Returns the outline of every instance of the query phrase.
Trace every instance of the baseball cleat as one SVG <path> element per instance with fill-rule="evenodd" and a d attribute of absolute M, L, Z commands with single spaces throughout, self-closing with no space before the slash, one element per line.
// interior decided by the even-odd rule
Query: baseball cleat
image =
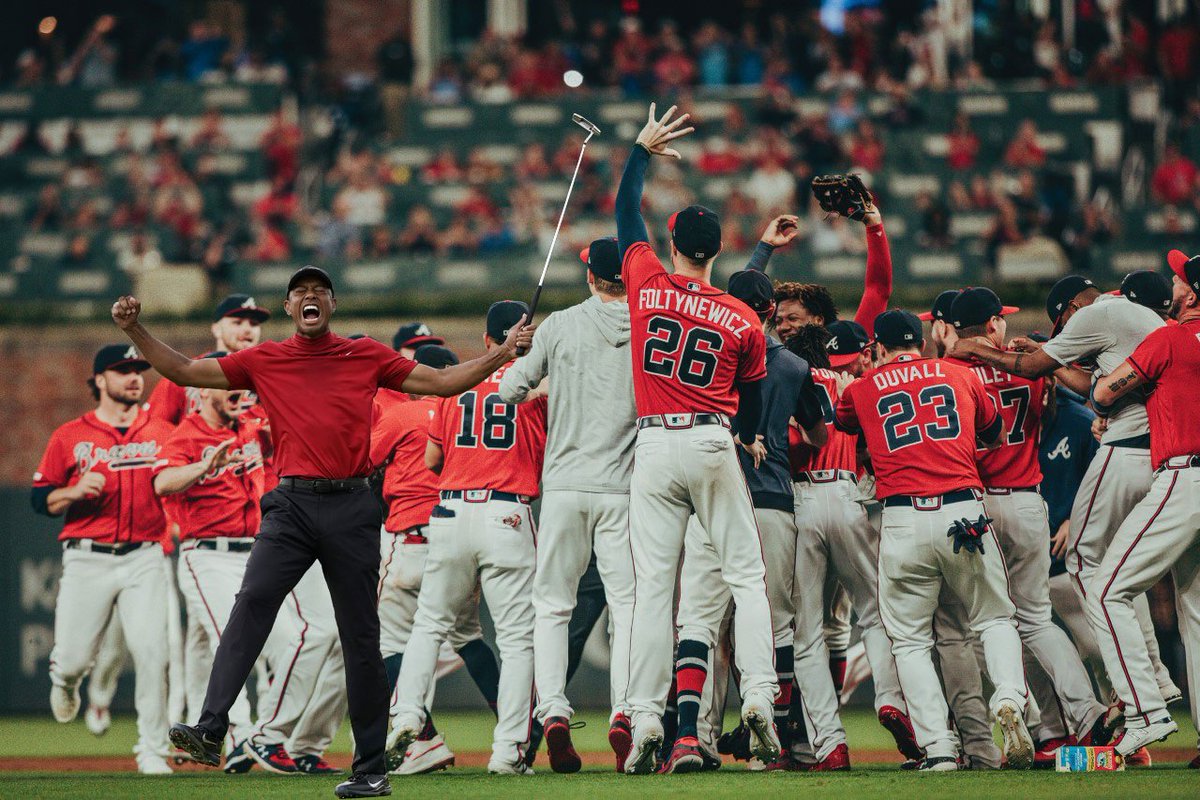
<path fill-rule="evenodd" d="M 222 742 L 218 739 L 214 739 L 203 729 L 182 724 L 174 724 L 169 731 L 169 739 L 173 745 L 186 753 L 196 762 L 203 765 L 216 767 L 220 765 Z"/>
<path fill-rule="evenodd" d="M 701 747 L 700 751 L 703 762 L 702 771 L 706 772 L 719 770 L 723 763 L 721 758 L 713 755 Z"/>
<path fill-rule="evenodd" d="M 111 715 L 108 707 L 89 706 L 85 711 L 84 717 L 85 725 L 90 733 L 97 737 L 105 736 L 111 725 Z"/>
<path fill-rule="evenodd" d="M 750 750 L 752 755 L 765 763 L 774 762 L 779 756 L 781 749 L 780 741 L 773 720 L 773 711 L 770 707 L 762 708 L 751 705 L 745 709 L 742 717 L 751 734 Z"/>
<path fill-rule="evenodd" d="M 1182 701 L 1183 697 L 1182 690 L 1172 682 L 1164 686 L 1160 686 L 1160 691 L 1166 706 L 1170 706 Z"/>
<path fill-rule="evenodd" d="M 1114 690 L 1109 693 L 1109 703 L 1103 719 L 1103 723 L 1106 729 L 1114 732 L 1124 726 L 1125 717 L 1125 710 L 1124 703 L 1119 699 Z"/>
<path fill-rule="evenodd" d="M 446 768 L 455 764 L 455 756 L 445 743 L 443 736 L 439 733 L 427 740 L 418 740 L 410 744 L 403 756 L 403 762 L 390 774 L 405 775 L 425 774 Z"/>
<path fill-rule="evenodd" d="M 1003 740 L 1003 752 L 1009 767 L 1017 769 L 1029 769 L 1033 767 L 1034 753 L 1034 746 L 1020 709 L 1012 701 L 1006 700 L 999 703 L 994 716 L 1001 729 Z"/>
<path fill-rule="evenodd" d="M 731 755 L 737 760 L 747 760 L 751 759 L 750 746 L 750 731 L 740 720 L 738 725 L 732 730 L 722 734 L 718 740 L 718 753 L 725 755 Z"/>
<path fill-rule="evenodd" d="M 878 711 L 878 718 L 881 725 L 892 735 L 898 750 L 908 760 L 921 760 L 924 756 L 924 752 L 915 741 L 915 733 L 909 716 L 894 706 L 885 705 Z"/>
<path fill-rule="evenodd" d="M 421 724 L 413 722 L 401 722 L 397 720 L 389 733 L 386 742 L 385 756 L 387 760 L 387 767 L 390 772 L 394 772 L 399 769 L 405 758 L 410 745 L 415 742 L 420 734 Z"/>
<path fill-rule="evenodd" d="M 807 771 L 813 772 L 832 771 L 849 771 L 851 767 L 848 750 L 848 746 L 844 743 L 839 743 L 825 758 L 807 767 Z"/>
<path fill-rule="evenodd" d="M 223 770 L 227 774 L 244 774 L 253 769 L 255 762 L 248 750 L 245 741 L 237 744 L 234 749 L 227 754 Z"/>
<path fill-rule="evenodd" d="M 335 796 L 343 798 L 387 796 L 393 793 L 386 774 L 382 775 L 361 773 L 354 773 L 349 779 L 338 784 L 335 788 Z"/>
<path fill-rule="evenodd" d="M 943 756 L 939 757 L 926 757 L 915 770 L 920 773 L 924 773 L 948 771 L 957 771 L 959 767 L 957 758 L 949 756 Z"/>
<path fill-rule="evenodd" d="M 1132 755 L 1145 746 L 1165 739 L 1178 731 L 1178 726 L 1169 715 L 1142 727 L 1126 727 L 1125 732 L 1115 744 L 1116 752 L 1128 760 Z"/>
<path fill-rule="evenodd" d="M 500 775 L 530 776 L 534 774 L 534 770 L 522 759 L 515 762 L 510 762 L 498 760 L 494 757 L 489 762 L 487 767 L 489 774 Z"/>
<path fill-rule="evenodd" d="M 700 750 L 697 738 L 692 736 L 685 736 L 677 739 L 670 755 L 662 770 L 662 774 L 678 774 L 702 771 L 704 765 L 704 760 Z"/>
<path fill-rule="evenodd" d="M 147 775 L 170 775 L 174 772 L 167 762 L 165 758 L 157 753 L 149 752 L 139 752 L 136 756 L 137 769 L 140 774 Z"/>
<path fill-rule="evenodd" d="M 298 770 L 296 764 L 281 743 L 257 744 L 247 741 L 246 748 L 253 760 L 268 771 L 280 774 L 295 774 Z"/>
<path fill-rule="evenodd" d="M 626 760 L 632 747 L 632 735 L 629 717 L 623 713 L 619 713 L 612 720 L 608 734 L 608 741 L 615 755 L 616 772 L 623 772 Z"/>
<path fill-rule="evenodd" d="M 1077 745 L 1075 738 L 1070 736 L 1049 739 L 1037 745 L 1034 756 L 1033 769 L 1052 769 L 1056 768 L 1057 753 L 1060 747 Z"/>
<path fill-rule="evenodd" d="M 578 772 L 581 768 L 582 762 L 572 743 L 570 731 L 570 724 L 566 717 L 557 716 L 548 718 L 544 725 L 544 738 L 546 742 L 549 761 L 552 770 L 556 773 L 569 774 Z"/>
<path fill-rule="evenodd" d="M 1187 767 L 1191 769 L 1200 769 L 1200 755 L 1196 755 L 1188 764 Z"/>
<path fill-rule="evenodd" d="M 807 771 L 813 764 L 806 764 L 799 761 L 789 752 L 784 752 L 773 762 L 766 765 L 766 771 L 771 772 L 781 771 L 790 772 L 800 772 Z"/>
<path fill-rule="evenodd" d="M 304 774 L 318 774 L 322 775 L 335 774 L 342 774 L 342 770 L 331 765 L 319 755 L 315 754 L 296 755 L 293 759 L 296 766 L 297 772 Z"/>
<path fill-rule="evenodd" d="M 1146 768 L 1152 766 L 1152 759 L 1149 750 L 1145 747 L 1141 747 L 1128 757 L 1124 759 L 1126 766 L 1133 768 Z"/>
<path fill-rule="evenodd" d="M 70 688 L 56 685 L 52 686 L 50 693 L 50 705 L 54 718 L 61 723 L 68 723 L 74 720 L 78 713 L 81 702 L 78 684 Z"/>
<path fill-rule="evenodd" d="M 654 729 L 638 738 L 633 744 L 624 765 L 623 770 L 626 774 L 649 774 L 654 771 L 656 754 L 663 741 L 663 734 L 661 729 Z"/>

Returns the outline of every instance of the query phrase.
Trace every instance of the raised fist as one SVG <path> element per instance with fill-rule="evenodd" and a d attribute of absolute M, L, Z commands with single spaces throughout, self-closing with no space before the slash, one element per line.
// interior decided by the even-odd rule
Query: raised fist
<path fill-rule="evenodd" d="M 116 325 L 123 330 L 127 330 L 137 324 L 141 309 L 140 302 L 133 296 L 122 296 L 112 305 L 111 314 Z"/>

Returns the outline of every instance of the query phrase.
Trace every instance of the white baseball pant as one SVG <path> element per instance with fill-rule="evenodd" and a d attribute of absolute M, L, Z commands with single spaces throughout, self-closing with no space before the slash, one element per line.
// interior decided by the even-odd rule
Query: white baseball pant
<path fill-rule="evenodd" d="M 1088 589 L 1087 609 L 1109 676 L 1125 708 L 1127 726 L 1144 725 L 1163 716 L 1167 707 L 1132 604 L 1169 571 L 1174 576 L 1179 627 L 1187 655 L 1187 673 L 1193 682 L 1200 673 L 1200 466 L 1190 466 L 1190 456 L 1170 460 L 1157 472 L 1150 490 L 1117 531 Z M 1193 688 L 1191 703 L 1193 713 L 1197 712 L 1197 691 Z"/>
<path fill-rule="evenodd" d="M 1065 627 L 1084 664 L 1089 668 L 1101 698 L 1109 698 L 1112 690 L 1096 638 L 1085 608 L 1075 587 L 1073 579 L 1065 572 L 1049 578 L 1051 603 L 1055 614 Z"/>
<path fill-rule="evenodd" d="M 52 684 L 69 690 L 78 685 L 92 665 L 107 625 L 115 613 L 132 658 L 136 674 L 135 705 L 139 740 L 134 752 L 154 753 L 165 757 L 168 753 L 167 682 L 168 660 L 168 587 L 161 548 L 156 542 L 120 556 L 73 548 L 63 551 L 63 572 L 55 609 L 54 642 L 49 667 Z"/>
<path fill-rule="evenodd" d="M 530 734 L 533 691 L 533 609 L 531 597 L 536 560 L 536 530 L 529 505 L 491 498 L 489 491 L 464 492 L 470 499 L 443 499 L 429 523 L 429 551 L 411 637 L 406 648 L 398 681 L 395 719 L 419 728 L 425 721 L 425 699 L 434 678 L 440 648 L 479 583 L 494 622 L 501 664 L 497 703 L 498 720 L 493 733 L 493 758 L 511 763 L 523 758 Z"/>
<path fill-rule="evenodd" d="M 985 512 L 980 500 L 949 503 L 929 502 L 927 509 L 884 505 L 879 567 L 881 617 L 890 641 L 918 743 L 930 757 L 957 757 L 959 743 L 947 725 L 949 710 L 933 668 L 931 653 L 934 644 L 932 623 L 943 584 L 964 603 L 972 629 L 983 643 L 989 674 L 995 687 L 990 703 L 992 713 L 1002 701 L 1012 701 L 1023 713 L 1027 704 L 1020 641 L 1013 618 L 1016 611 L 1009 597 L 1003 559 L 993 532 L 984 536 L 984 553 L 953 552 L 953 539 L 946 535 L 952 523 L 963 518 L 975 520 Z"/>
<path fill-rule="evenodd" d="M 964 752 L 969 758 L 973 767 L 1000 769 L 1002 756 L 994 740 L 992 723 L 988 705 L 983 696 L 983 680 L 986 665 L 980 664 L 978 638 L 971 629 L 966 608 L 947 586 L 943 585 L 933 623 L 937 664 L 945 693 Z"/>
<path fill-rule="evenodd" d="M 650 427 L 638 431 L 630 503 L 630 539 L 634 570 L 634 599 L 629 666 L 628 703 L 635 727 L 658 728 L 673 673 L 673 626 L 672 605 L 679 556 L 683 549 L 688 520 L 692 510 L 707 532 L 721 564 L 722 579 L 734 598 L 735 661 L 741 673 L 741 688 L 745 703 L 770 708 L 778 691 L 774 664 L 773 629 L 761 543 L 751 503 L 729 430 L 717 424 L 677 429 Z"/>
<path fill-rule="evenodd" d="M 128 652 L 118 619 L 112 619 L 106 627 L 93 665 L 89 673 L 86 689 L 88 707 L 109 708 L 117 690 L 120 674 L 124 671 L 128 658 Z"/>
<path fill-rule="evenodd" d="M 629 543 L 629 494 L 553 490 L 543 493 L 539 519 L 539 542 L 533 587 L 534 627 L 534 675 L 538 693 L 537 718 L 543 722 L 554 715 L 569 718 L 574 714 L 565 694 L 568 642 L 568 627 L 575 605 L 579 582 L 588 566 L 591 552 L 595 551 L 597 568 L 604 586 L 612 631 L 610 669 L 610 698 L 611 716 L 625 711 L 633 589 L 630 579 L 633 569 Z"/>

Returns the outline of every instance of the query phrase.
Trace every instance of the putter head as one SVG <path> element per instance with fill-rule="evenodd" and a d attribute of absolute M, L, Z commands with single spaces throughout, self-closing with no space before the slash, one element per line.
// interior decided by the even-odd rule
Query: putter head
<path fill-rule="evenodd" d="M 588 132 L 588 138 L 601 132 L 597 126 L 581 115 L 577 113 L 573 113 L 572 117 L 572 121 Z"/>

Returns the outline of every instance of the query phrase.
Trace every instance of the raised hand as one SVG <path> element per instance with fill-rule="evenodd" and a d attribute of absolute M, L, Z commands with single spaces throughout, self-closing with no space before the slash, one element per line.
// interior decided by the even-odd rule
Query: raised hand
<path fill-rule="evenodd" d="M 690 118 L 690 114 L 685 114 L 674 120 L 670 120 L 678 106 L 671 106 L 661 119 L 656 119 L 656 103 L 650 103 L 648 122 L 637 137 L 636 142 L 644 147 L 653 155 L 659 155 L 680 159 L 681 155 L 676 149 L 666 147 L 668 143 L 694 131 L 694 127 L 680 128 L 682 124 Z"/>
<path fill-rule="evenodd" d="M 761 238 L 762 242 L 777 248 L 788 244 L 799 234 L 798 215 L 781 215 L 770 221 Z"/>
<path fill-rule="evenodd" d="M 757 470 L 762 462 L 767 457 L 767 451 L 764 442 L 764 436 L 757 433 L 755 443 L 748 445 L 738 439 L 739 444 L 753 459 L 754 468 Z"/>
<path fill-rule="evenodd" d="M 210 450 L 206 455 L 204 461 L 206 465 L 204 472 L 206 475 L 218 471 L 230 463 L 236 460 L 230 456 L 229 450 L 235 442 L 235 438 L 232 437 L 223 441 Z"/>
<path fill-rule="evenodd" d="M 132 296 L 122 296 L 112 306 L 111 313 L 114 323 L 123 330 L 127 330 L 137 324 L 141 309 L 140 301 Z"/>
<path fill-rule="evenodd" d="M 520 319 L 510 330 L 504 343 L 505 347 L 514 358 L 526 353 L 529 349 L 537 326 L 533 324 L 526 325 L 527 316 L 523 315 Z"/>

